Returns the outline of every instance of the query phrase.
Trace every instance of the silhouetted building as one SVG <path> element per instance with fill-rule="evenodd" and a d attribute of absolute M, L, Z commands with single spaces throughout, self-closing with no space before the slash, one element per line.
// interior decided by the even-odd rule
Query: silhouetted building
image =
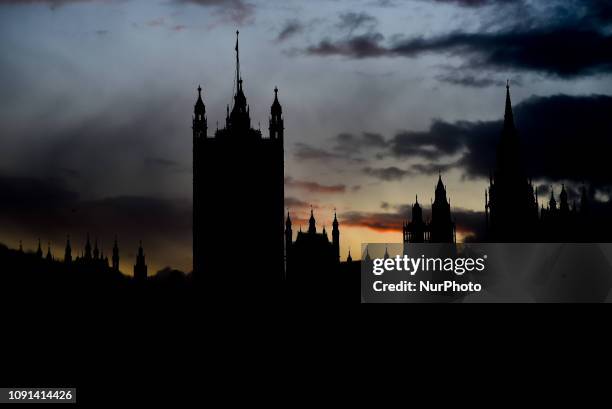
<path fill-rule="evenodd" d="M 431 219 L 427 222 L 424 220 L 422 208 L 418 201 L 418 195 L 412 209 L 412 216 L 411 221 L 403 224 L 403 239 L 404 243 L 424 243 L 428 242 L 435 243 L 456 243 L 456 226 L 451 213 L 450 200 L 447 199 L 446 188 L 443 183 L 440 175 L 435 191 L 435 199 L 431 206 Z"/>
<path fill-rule="evenodd" d="M 117 241 L 117 237 L 115 237 L 112 253 L 112 269 L 117 272 L 119 271 L 119 250 Z"/>
<path fill-rule="evenodd" d="M 520 142 L 515 125 L 508 83 L 506 90 L 506 96 L 504 120 L 500 141 L 498 145 L 496 166 L 494 174 L 490 176 L 490 185 L 488 189 L 488 196 L 485 200 L 487 232 L 489 241 L 498 242 L 528 242 L 537 238 L 538 207 L 532 183 L 525 176 L 522 163 Z"/>
<path fill-rule="evenodd" d="M 254 129 L 251 125 L 250 109 L 244 91 L 244 83 L 241 75 L 238 42 L 237 38 L 235 50 L 236 54 L 235 92 L 232 109 L 227 105 L 225 128 L 217 129 L 214 136 L 208 136 L 206 109 L 202 97 L 202 90 L 198 86 L 198 97 L 194 107 L 193 124 L 193 251 L 194 271 L 198 280 L 203 279 L 225 280 L 280 281 L 284 275 L 283 219 L 284 199 L 284 153 L 283 148 L 284 122 L 276 88 L 269 121 L 269 137 L 264 138 L 260 129 Z M 248 260 L 249 268 L 245 269 L 232 265 L 237 256 L 242 260 Z"/>
<path fill-rule="evenodd" d="M 140 242 L 138 250 L 137 258 L 136 263 L 134 266 L 134 279 L 140 282 L 146 280 L 147 276 L 147 266 L 145 261 L 145 257 L 142 245 L 142 242 Z"/>
<path fill-rule="evenodd" d="M 68 235 L 67 238 L 65 250 L 64 261 L 67 265 L 68 264 L 72 263 L 72 251 L 70 242 L 70 238 Z"/>
<path fill-rule="evenodd" d="M 48 250 L 46 256 L 46 260 L 49 261 L 53 261 L 53 255 L 52 257 L 50 242 L 48 244 Z"/>
<path fill-rule="evenodd" d="M 586 188 L 582 187 L 580 210 L 574 202 L 571 207 L 565 185 L 562 185 L 558 203 L 555 197 L 553 185 L 550 189 L 550 196 L 547 206 L 538 204 L 538 188 L 525 176 L 521 155 L 520 141 L 516 130 L 510 95 L 509 86 L 507 84 L 504 122 L 498 147 L 495 173 L 490 178 L 490 185 L 485 194 L 485 209 L 487 240 L 493 242 L 565 242 L 604 241 L 608 239 L 606 229 L 599 229 L 603 234 L 596 231 L 588 211 L 589 206 Z"/>
<path fill-rule="evenodd" d="M 36 252 L 36 255 L 38 258 L 42 258 L 43 256 L 43 252 L 41 246 L 41 241 L 39 238 L 38 243 L 38 248 Z"/>
<path fill-rule="evenodd" d="M 82 271 L 91 272 L 100 272 L 105 271 L 108 267 L 108 258 L 105 258 L 99 249 L 97 239 L 95 240 L 93 250 L 91 245 L 89 233 L 87 235 L 84 250 L 80 257 L 76 257 L 73 261 L 72 259 L 69 239 L 67 242 L 65 260 L 66 263 L 66 256 L 70 255 L 69 259 L 71 260 L 73 265 Z"/>
<path fill-rule="evenodd" d="M 287 277 L 289 281 L 297 282 L 314 280 L 319 274 L 332 273 L 336 272 L 340 263 L 340 238 L 339 223 L 334 212 L 334 217 L 331 242 L 324 226 L 321 233 L 317 233 L 316 222 L 312 208 L 309 221 L 308 232 L 303 232 L 300 230 L 297 234 L 296 240 L 292 242 L 293 233 L 291 220 L 289 214 L 287 216 L 285 234 Z"/>

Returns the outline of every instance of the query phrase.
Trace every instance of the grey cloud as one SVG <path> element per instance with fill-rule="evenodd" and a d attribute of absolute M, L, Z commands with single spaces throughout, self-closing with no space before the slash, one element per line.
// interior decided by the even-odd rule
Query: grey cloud
<path fill-rule="evenodd" d="M 348 32 L 348 34 L 353 34 L 356 30 L 363 29 L 370 31 L 378 25 L 378 21 L 375 17 L 364 12 L 347 12 L 339 15 L 339 21 L 335 26 L 339 29 Z"/>
<path fill-rule="evenodd" d="M 212 7 L 220 17 L 234 23 L 243 24 L 249 21 L 253 16 L 255 12 L 255 5 L 249 2 L 242 0 L 174 0 L 175 3 L 182 4 L 191 4 L 206 7 Z"/>
<path fill-rule="evenodd" d="M 304 31 L 305 25 L 300 21 L 296 19 L 290 19 L 285 22 L 279 33 L 277 37 L 277 42 L 283 42 Z"/>

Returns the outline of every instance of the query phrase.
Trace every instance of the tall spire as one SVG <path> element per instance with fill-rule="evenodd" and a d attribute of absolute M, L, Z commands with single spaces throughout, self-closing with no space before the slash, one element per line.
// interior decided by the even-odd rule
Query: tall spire
<path fill-rule="evenodd" d="M 113 270 L 118 271 L 119 271 L 119 251 L 117 239 L 117 236 L 115 236 L 114 243 L 112 251 L 112 266 Z"/>
<path fill-rule="evenodd" d="M 237 29 L 236 34 L 236 44 L 235 48 L 236 54 L 236 81 L 237 93 L 241 86 L 240 65 L 239 54 L 239 32 Z"/>
<path fill-rule="evenodd" d="M 66 246 L 65 250 L 65 254 L 64 259 L 65 263 L 69 263 L 72 262 L 71 247 L 70 241 L 70 237 L 71 236 L 67 235 Z"/>
<path fill-rule="evenodd" d="M 511 100 L 510 93 L 509 80 L 507 80 L 506 91 L 507 89 L 506 96 L 505 108 L 504 121 L 504 130 L 514 130 L 515 128 L 513 113 Z"/>

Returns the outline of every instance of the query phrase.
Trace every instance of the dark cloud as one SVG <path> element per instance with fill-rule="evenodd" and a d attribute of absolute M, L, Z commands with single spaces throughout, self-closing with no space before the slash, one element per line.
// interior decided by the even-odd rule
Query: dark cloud
<path fill-rule="evenodd" d="M 277 37 L 277 42 L 282 42 L 304 31 L 305 27 L 303 23 L 296 19 L 290 19 L 285 22 L 279 33 Z"/>
<path fill-rule="evenodd" d="M 47 5 L 52 9 L 65 5 L 73 3 L 78 3 L 95 2 L 93 1 L 101 2 L 106 0 L 0 0 L 0 5 L 16 5 L 39 4 L 43 4 Z"/>
<path fill-rule="evenodd" d="M 339 22 L 335 25 L 338 29 L 349 32 L 347 34 L 353 34 L 356 30 L 363 29 L 370 31 L 376 27 L 379 21 L 373 16 L 363 12 L 347 12 L 339 15 Z"/>
<path fill-rule="evenodd" d="M 176 161 L 158 157 L 146 157 L 145 160 L 145 166 L 150 167 L 157 167 L 166 169 L 172 172 L 182 173 L 183 172 L 189 173 L 193 171 L 192 170 L 190 165 L 184 165 Z"/>
<path fill-rule="evenodd" d="M 324 39 L 317 44 L 309 47 L 305 50 L 305 54 L 321 56 L 331 56 L 338 55 L 355 58 L 361 58 L 387 56 L 391 54 L 390 50 L 383 45 L 384 36 L 380 33 L 369 33 L 353 36 L 346 39 L 338 40 L 332 40 L 328 38 Z"/>
<path fill-rule="evenodd" d="M 298 160 L 302 161 L 309 160 L 321 160 L 338 159 L 342 157 L 341 155 L 335 153 L 329 152 L 323 149 L 314 147 L 305 143 L 296 143 L 295 146 L 294 157 Z"/>
<path fill-rule="evenodd" d="M 455 31 L 445 34 L 428 37 L 403 38 L 399 35 L 394 36 L 390 42 L 386 42 L 382 33 L 370 31 L 366 33 L 334 40 L 327 38 L 303 51 L 308 55 L 329 56 L 338 55 L 352 58 L 393 57 L 417 57 L 427 54 L 440 54 L 462 58 L 463 64 L 456 69 L 484 70 L 493 71 L 503 70 L 533 72 L 563 78 L 568 78 L 612 72 L 612 34 L 609 26 L 612 6 L 607 2 L 593 0 L 585 2 L 552 2 L 543 9 L 528 8 L 530 14 L 517 13 L 505 26 L 474 32 Z M 454 3 L 467 6 L 476 6 L 495 3 L 480 1 L 455 1 Z M 489 85 L 490 81 L 464 78 L 462 82 L 480 86 Z M 498 20 L 508 19 L 508 13 L 499 11 Z M 502 2 L 525 8 L 522 2 Z M 456 75 L 441 79 L 461 80 Z"/>
<path fill-rule="evenodd" d="M 305 190 L 311 193 L 322 193 L 327 194 L 340 193 L 344 193 L 346 190 L 346 186 L 342 184 L 334 185 L 324 185 L 317 182 L 308 181 L 300 180 L 293 179 L 292 177 L 285 177 L 285 187 Z"/>
<path fill-rule="evenodd" d="M 348 154 L 360 153 L 364 150 L 373 149 L 381 149 L 386 147 L 388 143 L 381 134 L 375 133 L 365 132 L 359 135 L 355 135 L 350 133 L 340 133 L 333 138 L 333 149 L 336 151 Z"/>
<path fill-rule="evenodd" d="M 442 164 L 444 163 L 427 163 L 425 164 L 413 164 L 410 168 L 413 173 L 427 175 L 431 175 L 440 173 L 444 173 L 450 170 L 459 166 L 459 163 Z"/>
<path fill-rule="evenodd" d="M 241 0 L 174 0 L 175 3 L 182 4 L 192 4 L 207 7 L 211 7 L 215 9 L 216 13 L 224 19 L 239 24 L 243 24 L 249 21 L 253 16 L 255 12 L 255 7 L 252 3 Z"/>
<path fill-rule="evenodd" d="M 362 169 L 363 173 L 369 176 L 385 181 L 396 181 L 401 180 L 407 177 L 418 175 L 430 175 L 447 172 L 447 171 L 461 166 L 459 163 L 420 163 L 411 165 L 408 169 L 401 169 L 394 166 L 379 168 L 366 167 Z"/>
<path fill-rule="evenodd" d="M 462 86 L 480 88 L 495 86 L 499 87 L 505 85 L 506 81 L 505 79 L 496 77 L 489 74 L 465 74 L 460 70 L 449 70 L 451 71 L 435 76 L 438 81 Z M 513 76 L 513 84 L 518 85 L 516 76 Z"/>
<path fill-rule="evenodd" d="M 91 233 L 92 241 L 95 237 L 105 253 L 109 254 L 113 238 L 117 235 L 121 246 L 123 261 L 131 264 L 139 240 L 143 240 L 150 264 L 157 266 L 168 263 L 185 268 L 190 268 L 190 255 L 183 250 L 190 249 L 191 237 L 191 203 L 187 200 L 168 200 L 149 197 L 112 197 L 95 200 L 82 200 L 80 196 L 66 187 L 60 180 L 54 179 L 49 180 L 14 176 L 0 176 L 0 222 L 3 227 L 2 236 L 17 240 L 23 240 L 25 247 L 30 249 L 35 246 L 37 237 L 45 243 L 50 240 L 56 256 L 63 257 L 62 253 L 67 233 L 71 236 L 74 251 L 73 255 L 79 255 L 87 233 Z"/>
<path fill-rule="evenodd" d="M 435 3 L 445 3 L 454 4 L 458 6 L 465 7 L 480 7 L 494 5 L 505 4 L 518 3 L 523 0 L 433 0 Z M 433 1 L 429 0 L 425 1 Z"/>
<path fill-rule="evenodd" d="M 400 169 L 394 166 L 391 167 L 379 168 L 366 167 L 361 170 L 367 175 L 380 179 L 384 181 L 397 181 L 402 179 L 412 173 L 405 170 Z"/>
<path fill-rule="evenodd" d="M 457 122 L 452 124 L 439 120 L 435 120 L 428 131 L 404 131 L 395 135 L 391 142 L 391 151 L 395 156 L 406 157 L 417 157 L 432 160 L 436 160 L 442 157 L 459 153 L 465 147 L 463 143 L 464 135 L 473 125 L 468 122 Z"/>
<path fill-rule="evenodd" d="M 612 111 L 612 97 L 603 95 L 579 96 L 556 95 L 548 97 L 532 97 L 517 105 L 514 110 L 516 123 L 523 146 L 523 159 L 528 175 L 536 179 L 559 181 L 589 182 L 599 186 L 612 184 L 612 174 L 602 169 L 609 160 L 609 154 L 612 150 L 612 123 L 609 116 Z M 457 162 L 446 166 L 461 167 L 469 177 L 487 177 L 495 165 L 496 148 L 499 140 L 502 124 L 502 119 L 495 121 L 484 121 L 476 122 L 462 121 L 451 123 L 439 120 L 434 121 L 427 132 L 401 132 L 392 139 L 390 150 L 396 157 L 410 157 L 436 160 L 453 155 L 461 155 Z M 422 169 L 426 173 L 442 165 L 433 163 Z M 500 113 L 504 105 L 500 104 Z"/>
<path fill-rule="evenodd" d="M 285 197 L 285 207 L 289 208 L 290 209 L 301 209 L 310 208 L 310 204 L 297 198 L 293 197 Z"/>

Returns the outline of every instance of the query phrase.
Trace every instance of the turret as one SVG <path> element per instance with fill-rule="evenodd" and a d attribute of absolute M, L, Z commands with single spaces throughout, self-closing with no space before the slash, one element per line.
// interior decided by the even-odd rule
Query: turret
<path fill-rule="evenodd" d="M 237 35 L 235 51 L 236 51 L 236 93 L 234 97 L 234 104 L 231 112 L 228 117 L 228 122 L 229 128 L 238 131 L 248 131 L 251 125 L 250 120 L 250 110 L 243 89 L 243 80 L 240 73 L 239 44 L 239 30 L 235 33 Z"/>
<path fill-rule="evenodd" d="M 43 252 L 41 246 L 41 241 L 39 237 L 38 242 L 38 248 L 36 252 L 36 256 L 39 258 L 42 258 L 43 256 Z"/>
<path fill-rule="evenodd" d="M 416 196 L 415 199 L 415 203 L 412 208 L 412 222 L 415 223 L 421 223 L 423 222 L 423 218 L 422 209 L 419 203 L 418 202 L 418 196 Z"/>
<path fill-rule="evenodd" d="M 551 187 L 551 194 L 549 202 L 549 206 L 550 210 L 554 211 L 557 210 L 557 203 L 554 196 L 554 190 L 552 186 Z"/>
<path fill-rule="evenodd" d="M 508 79 L 506 89 L 507 89 L 506 96 L 505 106 L 504 121 L 504 133 L 511 134 L 515 133 L 516 129 L 515 126 L 512 106 L 509 88 L 509 81 Z"/>
<path fill-rule="evenodd" d="M 145 256 L 142 245 L 142 242 L 140 242 L 139 245 L 136 263 L 134 266 L 134 280 L 141 282 L 147 279 L 147 266 L 145 260 Z"/>
<path fill-rule="evenodd" d="M 112 253 L 112 269 L 117 272 L 119 271 L 119 252 L 117 238 L 115 235 L 115 238 Z"/>
<path fill-rule="evenodd" d="M 340 259 L 340 240 L 339 223 L 337 219 L 337 215 L 335 209 L 334 211 L 334 219 L 332 224 L 333 228 L 332 231 L 332 242 L 336 259 L 339 263 Z"/>
<path fill-rule="evenodd" d="M 91 247 L 89 233 L 87 233 L 86 243 L 85 247 L 85 251 L 84 256 L 83 256 L 85 260 L 91 260 L 92 258 Z"/>
<path fill-rule="evenodd" d="M 199 85 L 197 89 L 198 93 L 198 97 L 196 103 L 194 107 L 193 124 L 193 135 L 194 139 L 202 138 L 206 138 L 207 134 L 207 125 L 206 110 L 205 105 L 202 99 L 201 93 L 202 89 Z"/>
<path fill-rule="evenodd" d="M 271 139 L 282 139 L 284 135 L 284 121 L 282 117 L 282 108 L 279 102 L 278 97 L 278 89 L 276 86 L 274 90 L 275 96 L 274 102 L 271 107 L 271 114 L 269 124 L 269 131 Z"/>
<path fill-rule="evenodd" d="M 564 185 L 562 185 L 562 189 L 560 195 L 560 209 L 561 213 L 565 214 L 569 213 L 570 209 L 569 208 L 568 196 L 566 191 Z"/>
<path fill-rule="evenodd" d="M 100 252 L 99 252 L 97 239 L 96 237 L 94 245 L 93 256 L 94 260 L 99 260 L 100 256 Z"/>
<path fill-rule="evenodd" d="M 53 258 L 51 252 L 50 242 L 48 242 L 48 250 L 46 256 L 46 260 L 49 261 L 53 261 Z"/>
<path fill-rule="evenodd" d="M 72 261 L 71 249 L 70 238 L 71 237 L 67 236 L 67 239 L 65 251 L 64 262 L 67 264 L 71 263 Z"/>
<path fill-rule="evenodd" d="M 312 207 L 311 208 L 311 213 L 309 221 L 309 225 L 308 232 L 310 234 L 316 234 L 316 220 L 315 220 Z"/>

